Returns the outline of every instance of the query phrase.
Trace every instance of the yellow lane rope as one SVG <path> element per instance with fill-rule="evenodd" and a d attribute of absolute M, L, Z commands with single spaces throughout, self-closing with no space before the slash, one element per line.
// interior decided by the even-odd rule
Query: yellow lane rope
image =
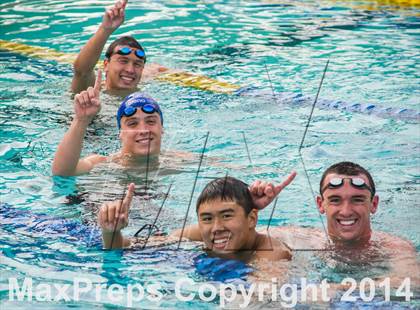
<path fill-rule="evenodd" d="M 77 55 L 75 54 L 69 54 L 60 52 L 52 49 L 35 46 L 31 46 L 24 44 L 10 41 L 0 40 L 0 49 L 18 53 L 25 56 L 58 61 L 56 62 L 73 63 Z"/>
<path fill-rule="evenodd" d="M 177 85 L 191 87 L 212 92 L 219 93 L 224 93 L 228 94 L 233 92 L 241 88 L 241 86 L 220 81 L 204 76 L 200 75 L 196 75 L 188 72 L 179 72 L 175 73 L 170 73 L 161 75 L 155 78 L 158 80 L 170 82 Z"/>
<path fill-rule="evenodd" d="M 420 8 L 420 0 L 373 0 L 357 1 L 347 0 L 349 1 L 343 0 L 333 0 L 334 2 L 338 2 L 343 5 L 347 4 L 352 7 L 360 9 L 375 10 L 382 9 L 385 7 L 391 7 L 403 9 L 416 8 Z"/>
<path fill-rule="evenodd" d="M 187 72 L 178 72 L 174 73 L 169 73 L 160 75 L 155 79 L 162 81 L 169 82 L 180 86 L 191 87 L 202 90 L 218 93 L 224 93 L 228 94 L 238 90 L 240 86 L 220 81 L 201 75 L 197 75 Z M 59 62 L 72 64 L 78 54 L 67 54 L 52 49 L 35 46 L 31 46 L 24 44 L 10 41 L 0 40 L 0 49 L 21 54 L 25 56 L 50 60 Z M 97 64 L 102 67 L 102 61 Z"/>

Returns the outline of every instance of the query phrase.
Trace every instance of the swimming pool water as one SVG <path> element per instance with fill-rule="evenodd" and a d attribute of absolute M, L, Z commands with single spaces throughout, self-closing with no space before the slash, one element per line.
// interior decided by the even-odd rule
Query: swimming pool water
<path fill-rule="evenodd" d="M 327 59 L 331 62 L 319 97 L 348 102 L 368 103 L 387 107 L 419 110 L 419 9 L 384 6 L 372 11 L 365 9 L 363 1 L 133 1 L 128 4 L 125 22 L 110 39 L 125 33 L 133 35 L 144 45 L 150 61 L 244 86 L 253 86 L 271 92 L 266 66 L 275 92 L 295 92 L 314 97 Z M 192 259 L 202 252 L 193 244 L 178 252 L 170 248 L 157 251 L 116 253 L 103 251 L 84 242 L 82 236 L 71 237 L 69 232 L 50 232 L 39 229 L 39 216 L 70 221 L 95 229 L 95 211 L 103 200 L 120 198 L 128 181 L 135 181 L 139 186 L 145 182 L 145 173 L 112 168 L 99 168 L 89 175 L 67 179 L 51 177 L 50 168 L 55 149 L 71 121 L 72 103 L 70 96 L 71 66 L 0 51 L 0 181 L 0 202 L 24 214 L 19 225 L 2 217 L 1 240 L 2 247 L 0 297 L 8 309 L 22 304 L 7 301 L 7 278 L 29 276 L 40 282 L 65 283 L 80 274 L 99 282 L 127 284 L 152 279 L 162 282 L 168 293 L 160 304 L 144 302 L 140 307 L 195 308 L 216 308 L 218 302 L 206 303 L 197 299 L 189 303 L 182 303 L 171 294 L 175 280 L 186 276 L 201 283 L 209 279 L 197 272 Z M 295 105 L 291 102 L 277 103 L 271 98 L 242 97 L 216 94 L 156 81 L 143 85 L 143 89 L 161 102 L 165 117 L 164 148 L 201 154 L 207 131 L 210 135 L 205 154 L 211 158 L 204 162 L 194 194 L 194 199 L 210 178 L 229 174 L 250 183 L 257 178 L 279 180 L 294 168 L 300 175 L 280 196 L 271 225 L 297 225 L 322 227 L 297 153 L 310 110 L 309 105 Z M 419 207 L 419 148 L 420 128 L 418 123 L 345 111 L 316 109 L 302 150 L 312 186 L 316 189 L 323 169 L 335 162 L 346 160 L 358 162 L 369 169 L 377 182 L 380 204 L 378 212 L 373 218 L 373 228 L 409 239 L 420 252 Z M 99 24 L 105 6 L 114 1 L 29 1 L 2 1 L 0 8 L 1 39 L 50 48 L 76 54 Z M 156 215 L 171 182 L 173 186 L 158 224 L 168 231 L 181 225 L 187 209 L 198 164 L 197 158 L 188 162 L 169 165 L 167 172 L 154 177 L 146 198 L 136 197 L 127 234 L 133 233 Z M 85 144 L 84 155 L 94 151 L 105 154 L 117 151 L 119 144 L 114 114 L 120 98 L 103 95 L 104 107 L 89 131 Z M 85 309 L 115 304 L 108 299 L 98 303 L 90 296 L 76 305 Z M 334 272 L 327 268 L 317 270 L 302 270 L 315 277 Z M 260 213 L 260 225 L 267 225 L 271 209 Z M 46 303 L 28 303 L 21 306 L 45 308 Z M 195 220 L 194 203 L 188 216 L 190 224 Z M 48 307 L 57 308 L 52 302 Z M 249 150 L 247 154 L 244 136 Z"/>

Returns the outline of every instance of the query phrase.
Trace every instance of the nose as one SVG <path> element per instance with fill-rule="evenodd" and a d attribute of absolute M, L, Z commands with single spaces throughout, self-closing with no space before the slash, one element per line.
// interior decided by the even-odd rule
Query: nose
<path fill-rule="evenodd" d="M 144 122 L 140 122 L 139 126 L 137 128 L 138 134 L 144 137 L 149 137 L 151 136 L 151 132 L 148 127 Z"/>
<path fill-rule="evenodd" d="M 214 235 L 216 232 L 223 231 L 224 229 L 224 227 L 222 221 L 220 219 L 216 218 L 213 222 L 212 229 L 213 230 L 211 230 Z"/>
<path fill-rule="evenodd" d="M 344 217 L 348 217 L 352 215 L 353 211 L 352 210 L 351 201 L 347 200 L 344 200 L 340 208 L 340 215 Z"/>
<path fill-rule="evenodd" d="M 124 70 L 129 73 L 135 73 L 135 67 L 133 62 L 129 61 L 128 62 L 124 67 Z"/>

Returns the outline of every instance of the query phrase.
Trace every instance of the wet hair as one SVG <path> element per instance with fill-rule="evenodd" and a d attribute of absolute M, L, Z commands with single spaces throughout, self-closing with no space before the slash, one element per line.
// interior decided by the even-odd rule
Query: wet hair
<path fill-rule="evenodd" d="M 333 165 L 328 168 L 323 174 L 320 181 L 320 192 L 321 192 L 324 181 L 327 175 L 332 173 L 349 176 L 355 176 L 361 174 L 366 176 L 369 182 L 370 186 L 372 190 L 372 198 L 375 194 L 376 190 L 374 181 L 371 175 L 366 169 L 359 165 L 355 163 L 351 162 L 345 162 L 340 162 Z"/>
<path fill-rule="evenodd" d="M 223 201 L 232 201 L 236 203 L 241 206 L 244 210 L 246 215 L 248 215 L 252 209 L 257 208 L 253 202 L 252 197 L 247 184 L 237 179 L 232 177 L 227 176 L 225 177 L 216 179 L 208 183 L 203 190 L 197 200 L 196 207 L 196 211 L 197 213 L 201 204 L 219 199 Z"/>
<path fill-rule="evenodd" d="M 130 36 L 122 36 L 111 43 L 107 49 L 105 55 L 105 57 L 109 59 L 113 54 L 115 47 L 119 45 L 123 45 L 142 50 L 144 52 L 143 48 L 140 44 L 134 37 Z M 145 56 L 144 61 L 146 61 L 146 57 Z"/>

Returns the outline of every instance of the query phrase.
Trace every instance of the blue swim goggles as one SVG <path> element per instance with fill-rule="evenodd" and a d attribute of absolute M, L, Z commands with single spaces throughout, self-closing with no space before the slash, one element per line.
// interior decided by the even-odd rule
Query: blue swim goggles
<path fill-rule="evenodd" d="M 121 55 L 126 56 L 134 52 L 134 53 L 138 58 L 143 60 L 145 61 L 146 56 L 144 51 L 140 49 L 136 49 L 128 47 L 122 47 L 115 53 Z"/>
<path fill-rule="evenodd" d="M 152 114 L 156 112 L 159 113 L 160 109 L 154 104 L 153 103 L 149 103 L 142 106 L 141 105 L 141 109 L 144 113 L 148 114 Z M 123 115 L 127 117 L 134 115 L 136 112 L 138 107 L 134 106 L 129 106 L 125 108 L 123 112 Z"/>
<path fill-rule="evenodd" d="M 136 102 L 132 105 L 121 107 L 118 109 L 117 116 L 117 120 L 118 128 L 121 128 L 121 118 L 124 116 L 129 117 L 135 114 L 136 114 L 138 108 L 140 108 L 144 113 L 149 114 L 158 113 L 160 117 L 160 122 L 163 126 L 163 115 L 158 104 L 153 103 L 149 102 L 144 104 L 140 104 Z"/>

